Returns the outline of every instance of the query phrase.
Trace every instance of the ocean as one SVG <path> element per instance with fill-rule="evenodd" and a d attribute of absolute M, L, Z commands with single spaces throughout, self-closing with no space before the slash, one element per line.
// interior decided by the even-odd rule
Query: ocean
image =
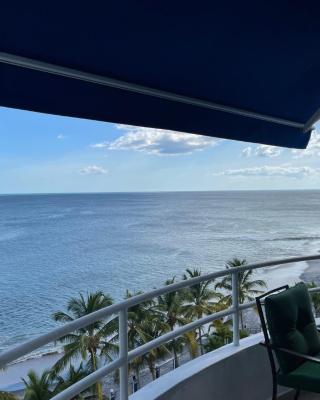
<path fill-rule="evenodd" d="M 320 248 L 320 191 L 236 191 L 230 192 L 117 193 L 99 194 L 0 195 L 0 351 L 41 334 L 56 326 L 51 317 L 52 313 L 64 308 L 69 298 L 81 292 L 100 290 L 110 294 L 115 301 L 122 299 L 126 289 L 147 291 L 160 286 L 166 279 L 175 276 L 179 279 L 186 268 L 200 268 L 203 273 L 221 270 L 229 259 L 236 256 L 254 262 L 316 253 Z M 44 352 L 53 349 L 48 347 L 40 351 Z M 287 269 L 284 274 L 292 273 Z"/>

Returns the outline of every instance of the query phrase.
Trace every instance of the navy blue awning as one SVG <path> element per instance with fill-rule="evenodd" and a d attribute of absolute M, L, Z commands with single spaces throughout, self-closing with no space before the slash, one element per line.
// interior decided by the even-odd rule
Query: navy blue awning
<path fill-rule="evenodd" d="M 319 3 L 315 1 L 247 2 L 231 1 L 163 2 L 143 1 L 61 1 L 50 2 L 10 0 L 1 4 L 0 45 L 0 105 L 47 113 L 142 126 L 153 127 L 279 146 L 305 148 L 320 107 L 320 44 Z"/>

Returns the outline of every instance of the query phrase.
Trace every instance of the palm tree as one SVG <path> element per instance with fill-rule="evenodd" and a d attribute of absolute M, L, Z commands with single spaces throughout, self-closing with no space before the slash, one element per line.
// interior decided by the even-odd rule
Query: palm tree
<path fill-rule="evenodd" d="M 194 330 L 192 331 L 186 332 L 183 336 L 183 340 L 185 344 L 186 345 L 191 359 L 193 359 L 197 357 L 199 353 L 199 345 L 197 341 L 197 335 L 195 331 Z"/>
<path fill-rule="evenodd" d="M 89 372 L 84 368 L 82 363 L 81 362 L 79 366 L 80 367 L 76 368 L 71 364 L 70 364 L 68 372 L 66 376 L 59 375 L 55 378 L 57 382 L 54 392 L 56 394 L 62 391 L 71 386 L 75 383 L 81 380 L 87 376 Z M 82 400 L 83 396 L 81 394 L 77 396 L 72 398 L 72 400 Z M 85 390 L 88 391 L 89 389 Z"/>
<path fill-rule="evenodd" d="M 214 321 L 213 322 L 209 327 L 208 332 L 208 337 L 210 336 L 209 334 L 212 328 L 213 328 L 214 332 L 213 335 L 220 338 L 223 344 L 223 345 L 231 342 L 232 338 L 232 334 L 231 327 L 232 323 L 231 319 L 227 319 L 225 322 L 223 319 L 219 319 Z"/>
<path fill-rule="evenodd" d="M 128 311 L 128 343 L 129 349 L 133 349 L 142 345 L 160 336 L 168 330 L 168 326 L 159 313 L 155 311 L 155 302 L 151 300 L 132 306 Z M 145 355 L 134 360 L 130 366 L 134 371 L 139 384 L 139 372 L 141 367 L 146 363 L 154 380 L 156 377 L 156 363 L 157 359 L 163 357 L 168 352 L 168 348 L 164 345 L 152 350 Z M 125 298 L 130 298 L 143 292 L 131 293 L 127 289 Z"/>
<path fill-rule="evenodd" d="M 204 346 L 207 353 L 214 350 L 231 342 L 232 340 L 232 332 L 231 327 L 232 323 L 230 319 L 224 322 L 224 321 L 220 319 L 213 322 L 210 326 L 207 335 L 207 342 Z M 240 330 L 239 335 L 240 333 L 240 339 L 247 337 L 248 333 L 244 330 Z M 214 333 L 210 334 L 211 327 L 214 329 Z"/>
<path fill-rule="evenodd" d="M 161 336 L 168 331 L 168 325 L 162 320 L 161 320 L 157 314 L 149 314 L 141 323 L 140 341 L 140 345 L 146 344 L 152 340 L 157 338 Z M 154 381 L 156 378 L 156 363 L 158 359 L 163 359 L 169 352 L 168 346 L 164 345 L 153 349 L 148 353 L 144 357 L 145 360 Z"/>
<path fill-rule="evenodd" d="M 129 350 L 132 350 L 140 345 L 141 339 L 145 334 L 143 331 L 143 322 L 152 311 L 153 305 L 155 304 L 151 300 L 141 303 L 140 303 L 128 309 L 128 344 Z M 140 386 L 140 369 L 144 366 L 146 362 L 145 357 L 141 356 L 134 359 L 129 365 L 129 369 L 132 370 L 138 381 L 138 386 Z M 131 293 L 128 289 L 125 294 L 125 299 L 128 299 L 132 297 L 144 293 L 140 291 Z"/>
<path fill-rule="evenodd" d="M 63 336 L 60 340 L 64 345 L 64 354 L 54 366 L 54 371 L 57 373 L 65 368 L 68 363 L 80 357 L 85 360 L 88 360 L 87 367 L 90 372 L 95 372 L 98 368 L 98 358 L 103 357 L 109 361 L 113 359 L 114 354 L 118 351 L 118 346 L 116 343 L 118 335 L 117 330 L 118 325 L 116 319 L 113 319 L 106 323 L 100 320 L 84 328 L 79 329 L 73 333 Z M 110 296 L 106 295 L 100 291 L 92 293 L 88 293 L 86 297 L 80 294 L 79 298 L 72 297 L 67 304 L 68 313 L 60 311 L 53 314 L 53 320 L 61 322 L 70 322 L 81 317 L 103 308 L 110 306 L 113 302 Z M 102 400 L 102 386 L 100 382 L 96 382 L 95 389 L 98 400 Z"/>
<path fill-rule="evenodd" d="M 142 333 L 140 323 L 146 319 L 152 312 L 153 314 L 154 302 L 151 300 L 150 300 L 137 304 L 128 309 L 128 344 L 130 350 L 135 348 L 139 344 L 140 338 L 139 333 Z M 132 293 L 128 290 L 126 290 L 125 299 L 129 299 L 135 296 L 139 295 L 143 293 L 142 291 Z"/>
<path fill-rule="evenodd" d="M 166 324 L 168 325 L 171 331 L 173 331 L 177 325 L 182 325 L 186 323 L 186 320 L 182 313 L 183 298 L 177 290 L 172 292 L 168 293 L 158 297 L 157 301 L 156 310 L 160 312 L 161 316 Z M 171 345 L 173 353 L 175 363 L 175 367 L 179 366 L 178 354 L 178 350 L 181 349 L 181 340 L 177 339 L 173 339 Z M 164 285 L 169 285 L 175 283 L 175 277 L 166 281 Z"/>
<path fill-rule="evenodd" d="M 267 288 L 266 281 L 258 279 L 253 281 L 254 270 L 243 270 L 238 273 L 238 281 L 239 303 L 241 304 L 247 301 L 253 301 L 255 297 L 264 292 L 257 288 Z M 232 276 L 227 274 L 220 282 L 215 285 L 215 288 L 226 290 L 229 293 L 222 298 L 222 303 L 228 306 L 232 306 Z M 227 269 L 239 267 L 247 265 L 246 259 L 233 258 L 226 263 L 226 267 Z M 241 329 L 244 330 L 243 314 L 244 313 L 240 312 L 240 319 Z"/>
<path fill-rule="evenodd" d="M 52 379 L 49 371 L 44 371 L 41 376 L 38 376 L 35 371 L 31 370 L 28 374 L 28 380 L 22 379 L 26 387 L 24 396 L 24 400 L 49 400 L 53 396 L 53 392 L 50 388 L 52 383 Z"/>
<path fill-rule="evenodd" d="M 185 317 L 191 320 L 195 319 L 199 319 L 206 315 L 210 314 L 217 309 L 217 302 L 213 301 L 214 299 L 221 300 L 221 295 L 218 293 L 210 289 L 210 285 L 212 284 L 212 281 L 207 281 L 196 284 L 185 290 L 183 295 L 184 303 L 182 307 L 182 311 Z M 183 275 L 183 279 L 190 279 L 201 276 L 201 271 L 198 269 L 192 269 L 194 270 L 187 269 L 185 274 Z M 203 354 L 202 335 L 202 327 L 198 327 L 198 332 L 200 348 L 201 355 Z"/>

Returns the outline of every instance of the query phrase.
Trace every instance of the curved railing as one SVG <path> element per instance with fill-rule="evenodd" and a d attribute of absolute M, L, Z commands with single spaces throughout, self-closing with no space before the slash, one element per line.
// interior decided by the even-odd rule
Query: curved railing
<path fill-rule="evenodd" d="M 99 320 L 119 314 L 119 358 L 97 370 L 52 398 L 52 400 L 69 400 L 77 395 L 116 369 L 120 368 L 120 400 L 128 400 L 128 363 L 134 359 L 147 353 L 153 349 L 203 325 L 226 316 L 233 315 L 233 342 L 234 346 L 239 346 L 239 311 L 255 306 L 255 302 L 250 302 L 243 304 L 239 304 L 238 287 L 239 272 L 305 261 L 320 260 L 320 255 L 302 256 L 258 263 L 227 269 L 185 280 L 145 293 L 140 294 L 118 303 L 102 309 L 68 323 L 36 338 L 26 342 L 0 354 L 0 368 L 17 359 L 49 343 L 57 340 L 61 337 L 74 331 L 85 327 Z M 232 306 L 222 311 L 204 317 L 182 326 L 130 351 L 128 349 L 127 331 L 128 327 L 128 309 L 138 304 L 167 293 L 195 285 L 199 283 L 223 277 L 232 274 Z M 310 289 L 311 292 L 320 291 L 320 288 Z"/>

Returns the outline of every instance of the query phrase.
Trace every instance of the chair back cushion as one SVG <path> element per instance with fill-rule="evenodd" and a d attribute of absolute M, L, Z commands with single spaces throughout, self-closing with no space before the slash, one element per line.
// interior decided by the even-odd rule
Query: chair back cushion
<path fill-rule="evenodd" d="M 295 286 L 279 293 L 266 297 L 265 302 L 265 309 L 268 328 L 272 344 L 304 354 L 314 356 L 320 352 L 320 338 L 316 326 L 311 304 L 309 293 L 305 284 L 300 283 Z M 276 351 L 276 354 L 279 364 L 282 373 L 287 373 L 297 368 L 303 361 L 291 355 L 288 355 L 282 352 Z"/>

